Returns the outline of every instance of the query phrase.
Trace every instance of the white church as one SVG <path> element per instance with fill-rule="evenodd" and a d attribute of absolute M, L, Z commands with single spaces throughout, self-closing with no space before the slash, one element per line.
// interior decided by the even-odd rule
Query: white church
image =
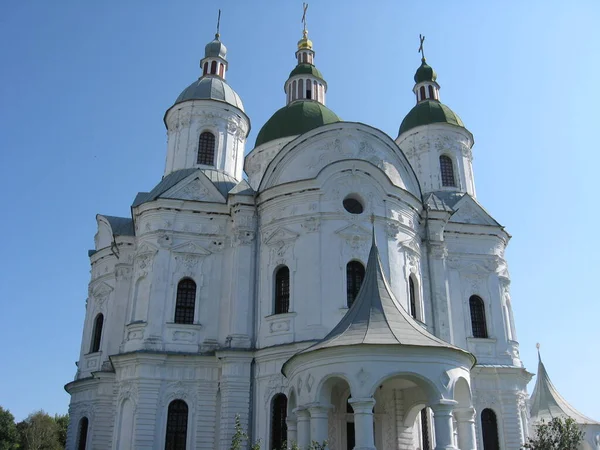
<path fill-rule="evenodd" d="M 240 97 L 226 81 L 227 49 L 218 36 L 206 46 L 199 79 L 183 90 L 163 116 L 169 139 L 163 178 L 150 191 L 136 194 L 129 217 L 98 215 L 83 335 L 76 376 L 65 388 L 71 396 L 67 450 L 139 450 L 229 449 L 237 415 L 253 443 L 260 439 L 263 449 L 282 449 L 296 442 L 301 449 L 325 440 L 330 450 L 520 449 L 536 420 L 562 414 L 570 416 L 589 429 L 583 449 L 600 449 L 600 424 L 577 413 L 557 392 L 544 371 L 530 400 L 525 387 L 533 376 L 522 365 L 511 306 L 510 279 L 504 254 L 511 235 L 478 203 L 472 165 L 473 135 L 450 108 L 441 102 L 436 72 L 423 59 L 414 76 L 416 103 L 402 121 L 395 139 L 369 124 L 343 121 L 326 105 L 328 85 L 315 63 L 315 51 L 305 29 L 295 52 L 296 62 L 285 84 L 285 103 L 262 127 L 250 152 L 245 154 L 250 122 Z"/>

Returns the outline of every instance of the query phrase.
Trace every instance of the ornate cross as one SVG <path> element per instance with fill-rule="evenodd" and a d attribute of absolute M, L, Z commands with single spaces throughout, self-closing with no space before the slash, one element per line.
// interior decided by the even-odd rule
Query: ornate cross
<path fill-rule="evenodd" d="M 303 3 L 303 15 L 301 21 L 303 24 L 303 32 L 306 33 L 306 15 L 308 7 L 309 6 L 308 3 Z"/>
<path fill-rule="evenodd" d="M 424 60 L 425 60 L 423 43 L 424 43 L 425 38 L 426 37 L 420 34 L 419 36 L 420 40 L 420 45 L 418 51 L 419 52 L 421 53 L 423 61 Z"/>

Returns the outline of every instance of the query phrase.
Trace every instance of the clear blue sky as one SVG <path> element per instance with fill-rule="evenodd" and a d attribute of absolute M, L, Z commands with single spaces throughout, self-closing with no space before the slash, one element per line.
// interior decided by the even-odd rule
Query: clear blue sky
<path fill-rule="evenodd" d="M 199 75 L 198 63 L 206 43 L 213 38 L 217 8 L 223 9 L 221 35 L 229 50 L 228 80 L 242 98 L 252 123 L 248 152 L 261 126 L 284 102 L 283 84 L 294 65 L 294 50 L 301 33 L 301 1 L 154 1 L 4 0 L 0 6 L 0 155 L 2 204 L 0 278 L 0 403 L 20 419 L 40 407 L 51 413 L 66 413 L 69 399 L 62 386 L 73 378 L 79 351 L 89 273 L 88 249 L 93 247 L 96 213 L 128 216 L 135 193 L 152 188 L 162 177 L 166 148 L 163 114 L 180 92 Z M 544 361 L 557 388 L 576 408 L 600 421 L 600 404 L 598 391 L 600 307 L 596 290 L 600 269 L 595 232 L 598 228 L 598 74 L 600 70 L 600 3 L 594 0 L 566 2 L 558 0 L 487 2 L 314 1 L 309 6 L 308 28 L 317 53 L 315 62 L 329 83 L 327 105 L 345 120 L 366 122 L 396 137 L 400 121 L 414 104 L 412 76 L 419 63 L 418 33 L 426 35 L 426 57 L 438 73 L 442 101 L 458 113 L 475 137 L 474 166 L 478 199 L 513 236 L 507 255 L 512 279 L 512 296 L 522 357 L 529 371 L 536 372 L 535 342 L 541 342 Z"/>

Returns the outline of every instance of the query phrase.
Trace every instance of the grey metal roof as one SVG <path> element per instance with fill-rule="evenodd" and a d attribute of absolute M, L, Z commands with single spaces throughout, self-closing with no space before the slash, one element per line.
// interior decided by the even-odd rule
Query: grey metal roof
<path fill-rule="evenodd" d="M 149 193 L 138 193 L 131 207 L 139 206 L 140 204 L 155 200 L 163 193 L 199 169 L 193 168 L 188 169 L 184 169 L 173 172 L 164 177 L 159 184 L 154 187 Z"/>
<path fill-rule="evenodd" d="M 570 405 L 559 393 L 552 383 L 547 373 L 544 365 L 538 352 L 539 359 L 536 383 L 530 401 L 530 412 L 532 421 L 546 420 L 550 420 L 555 417 L 566 416 L 570 417 L 575 420 L 578 424 L 596 424 L 600 425 L 600 423 L 582 414 Z"/>
<path fill-rule="evenodd" d="M 247 195 L 251 196 L 255 194 L 255 192 L 251 187 L 246 180 L 242 180 L 233 188 L 229 191 L 229 194 L 234 195 Z"/>
<path fill-rule="evenodd" d="M 113 216 L 101 215 L 103 217 L 108 221 L 111 227 L 114 236 L 134 236 L 135 234 L 133 220 L 130 218 L 126 218 Z"/>
<path fill-rule="evenodd" d="M 238 94 L 222 79 L 216 76 L 209 75 L 201 77 L 186 88 L 178 97 L 173 105 L 190 100 L 214 100 L 224 102 L 236 107 L 244 112 L 243 104 Z"/>
<path fill-rule="evenodd" d="M 208 178 L 222 195 L 226 198 L 230 190 L 239 183 L 236 179 L 220 171 L 213 169 L 206 169 L 190 168 L 178 170 L 169 174 L 162 179 L 160 183 L 153 188 L 149 193 L 139 192 L 134 200 L 132 207 L 135 207 L 147 202 L 153 201 L 160 197 L 163 193 L 167 191 L 186 178 L 196 172 L 200 172 Z"/>
<path fill-rule="evenodd" d="M 456 203 L 466 194 L 462 192 L 444 191 L 436 191 L 435 193 L 436 197 L 442 201 L 452 209 Z"/>
<path fill-rule="evenodd" d="M 430 193 L 425 199 L 424 203 L 429 209 L 434 210 L 453 212 L 454 211 L 446 202 L 439 198 L 436 194 Z"/>
<path fill-rule="evenodd" d="M 220 41 L 218 35 L 216 35 L 214 40 L 208 43 L 205 47 L 205 57 L 219 57 L 224 59 L 226 58 L 227 50 L 226 46 Z"/>
<path fill-rule="evenodd" d="M 206 175 L 224 197 L 227 198 L 228 193 L 238 182 L 236 179 L 220 171 L 212 169 L 200 169 L 203 174 Z"/>
<path fill-rule="evenodd" d="M 373 239 L 364 279 L 360 290 L 350 309 L 338 324 L 324 339 L 299 353 L 301 354 L 332 347 L 364 344 L 420 346 L 452 349 L 465 353 L 469 353 L 432 335 L 410 316 L 398 302 L 392 292 L 383 272 L 377 246 Z"/>

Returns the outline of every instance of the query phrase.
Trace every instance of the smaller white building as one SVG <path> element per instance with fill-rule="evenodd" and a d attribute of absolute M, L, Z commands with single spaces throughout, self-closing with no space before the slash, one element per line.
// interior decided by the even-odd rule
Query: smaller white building
<path fill-rule="evenodd" d="M 530 435 L 534 436 L 536 425 L 543 421 L 547 422 L 556 417 L 569 417 L 573 419 L 585 433 L 584 440 L 580 446 L 580 450 L 600 450 L 600 422 L 595 421 L 582 414 L 569 404 L 560 394 L 551 381 L 540 356 L 538 346 L 538 354 L 539 358 L 537 376 L 536 382 L 533 393 L 530 399 Z"/>

